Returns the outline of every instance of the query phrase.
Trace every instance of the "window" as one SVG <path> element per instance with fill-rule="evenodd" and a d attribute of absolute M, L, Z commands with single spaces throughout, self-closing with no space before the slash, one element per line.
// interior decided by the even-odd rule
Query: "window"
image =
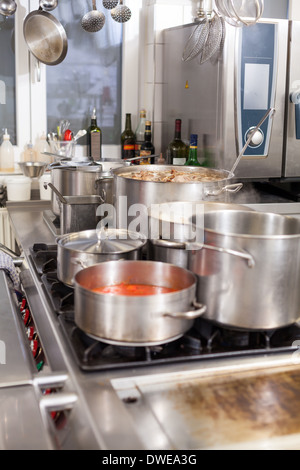
<path fill-rule="evenodd" d="M 120 156 L 120 145 L 119 138 L 126 112 L 130 112 L 136 117 L 138 108 L 139 25 L 142 0 L 125 0 L 133 15 L 126 25 L 117 24 L 111 19 L 109 10 L 104 9 L 101 0 L 97 0 L 97 7 L 106 15 L 106 21 L 102 30 L 97 33 L 85 33 L 80 24 L 82 16 L 92 9 L 92 2 L 88 0 L 59 0 L 57 8 L 51 12 L 64 26 L 68 37 L 68 55 L 60 65 L 48 66 L 39 63 L 29 51 L 23 35 L 23 23 L 26 16 L 31 12 L 39 8 L 39 0 L 18 0 L 16 14 L 5 21 L 5 29 L 0 16 L 0 98 L 5 95 L 7 104 L 0 104 L 0 143 L 2 139 L 2 128 L 7 126 L 15 146 L 15 161 L 19 161 L 20 155 L 28 141 L 34 144 L 40 136 L 55 129 L 61 119 L 69 119 L 74 131 L 87 127 L 90 119 L 91 108 L 96 105 L 98 122 L 103 131 L 103 157 L 116 158 Z M 77 154 L 85 154 L 86 149 L 83 140 L 76 147 Z M 7 73 L 5 59 L 8 55 L 11 68 L 9 72 L 9 80 L 1 78 Z M 3 110 L 9 104 L 10 110 Z M 14 47 L 13 36 L 15 40 L 15 52 Z M 9 25 L 10 31 L 6 30 Z"/>
<path fill-rule="evenodd" d="M 12 143 L 16 145 L 16 121 L 15 117 L 16 103 L 15 92 L 16 88 L 15 77 L 15 22 L 14 17 L 6 18 L 0 15 L 0 42 L 1 46 L 0 51 L 0 65 L 1 63 L 0 72 L 0 131 L 1 137 L 7 127 Z"/>
<path fill-rule="evenodd" d="M 68 39 L 68 52 L 64 61 L 56 66 L 49 66 L 46 70 L 47 96 L 47 123 L 48 131 L 55 131 L 61 119 L 69 119 L 71 128 L 75 133 L 80 129 L 85 129 L 89 126 L 91 114 L 95 106 L 97 114 L 97 123 L 101 127 L 103 138 L 103 144 L 110 145 L 119 145 L 121 130 L 121 89 L 122 41 L 123 25 L 112 20 L 109 10 L 103 9 L 102 2 L 98 1 L 98 9 L 105 14 L 105 23 L 102 29 L 96 33 L 86 32 L 81 26 L 81 18 L 91 10 L 91 2 L 74 0 L 60 0 L 54 12 L 56 16 L 65 28 Z M 83 143 L 84 139 L 79 142 Z"/>

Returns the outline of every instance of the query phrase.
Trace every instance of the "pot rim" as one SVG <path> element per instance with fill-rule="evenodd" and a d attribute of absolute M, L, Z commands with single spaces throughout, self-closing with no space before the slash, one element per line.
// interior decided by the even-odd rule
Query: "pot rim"
<path fill-rule="evenodd" d="M 146 260 L 120 260 L 116 261 L 115 260 L 111 261 L 107 261 L 84 268 L 77 273 L 74 277 L 74 283 L 75 289 L 77 288 L 82 290 L 95 298 L 110 299 L 121 299 L 122 302 L 126 301 L 132 303 L 139 302 L 141 298 L 147 300 L 151 303 L 155 299 L 166 299 L 171 298 L 175 296 L 182 295 L 183 293 L 195 288 L 197 284 L 197 277 L 193 272 L 189 270 L 170 263 L 166 263 L 158 261 Z M 138 295 L 132 296 L 107 293 L 95 292 L 88 288 L 84 286 L 78 281 L 78 277 L 82 276 L 87 270 L 91 271 L 99 266 L 103 267 L 109 263 L 118 263 L 121 262 L 129 264 L 136 263 L 142 263 L 145 265 L 156 265 L 160 264 L 161 266 L 166 268 L 170 266 L 175 269 L 186 273 L 193 281 L 189 286 L 177 289 L 173 292 L 154 294 L 156 295 Z"/>
<path fill-rule="evenodd" d="M 143 165 L 142 169 L 141 166 L 137 165 L 132 165 L 127 168 L 122 167 L 110 170 L 114 177 L 121 178 L 138 183 L 151 183 L 167 185 L 167 184 L 178 185 L 200 185 L 198 184 L 206 185 L 219 184 L 227 181 L 235 177 L 234 173 L 227 170 L 214 168 L 209 168 L 210 171 L 214 171 L 218 173 L 225 174 L 223 179 L 208 181 L 174 182 L 152 181 L 137 180 L 133 178 L 128 178 L 120 173 L 128 173 L 133 172 L 144 171 L 148 169 L 153 171 L 157 169 L 158 170 L 165 170 L 170 168 L 180 170 L 182 171 L 184 169 L 189 173 L 193 173 L 202 172 L 208 169 L 202 167 L 198 167 L 175 165 Z"/>
<path fill-rule="evenodd" d="M 67 243 L 72 238 L 76 235 L 78 236 L 86 234 L 87 235 L 92 234 L 96 234 L 96 230 L 87 230 L 76 232 L 69 233 L 61 235 L 56 238 L 56 242 L 58 246 L 64 249 L 80 254 L 84 254 L 92 256 L 96 256 L 119 255 L 125 254 L 142 248 L 147 243 L 148 239 L 142 234 L 138 232 L 135 232 L 124 229 L 116 229 L 116 231 L 121 231 L 134 234 L 137 236 L 136 241 L 140 241 L 140 244 L 138 246 L 134 246 L 130 249 L 124 251 L 104 252 L 88 252 L 82 249 L 77 249 L 73 247 L 69 247 L 64 244 L 64 242 Z M 86 238 L 86 240 L 87 241 L 90 239 Z"/>
<path fill-rule="evenodd" d="M 222 236 L 230 237 L 234 238 L 266 240 L 287 240 L 300 238 L 300 229 L 298 234 L 280 234 L 276 235 L 266 234 L 267 235 L 261 234 L 254 234 L 240 233 L 240 234 L 233 232 L 227 232 L 210 228 L 205 227 L 205 223 L 203 228 L 202 226 L 201 229 L 208 233 L 215 234 Z M 268 212 L 249 211 L 235 210 L 229 210 L 228 212 L 243 213 L 252 214 L 269 215 L 274 216 L 277 218 L 282 218 L 297 219 L 290 216 Z M 221 212 L 216 210 L 209 213 Z M 253 215 L 248 216 L 253 218 Z"/>

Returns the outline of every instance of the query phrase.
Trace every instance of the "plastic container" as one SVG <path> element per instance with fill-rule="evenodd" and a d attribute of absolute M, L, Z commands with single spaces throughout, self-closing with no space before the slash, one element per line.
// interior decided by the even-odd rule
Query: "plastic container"
<path fill-rule="evenodd" d="M 31 199 L 31 179 L 26 177 L 15 177 L 6 179 L 7 195 L 7 201 L 27 201 Z"/>
<path fill-rule="evenodd" d="M 49 188 L 45 189 L 44 184 L 45 183 L 50 183 L 51 181 L 51 175 L 49 172 L 48 174 L 44 174 L 39 180 L 40 198 L 42 200 L 51 200 L 51 191 L 53 191 Z"/>
<path fill-rule="evenodd" d="M 36 157 L 38 162 L 52 163 L 54 160 L 51 156 L 43 154 L 45 153 L 43 152 L 51 152 L 51 148 L 46 139 L 46 136 L 44 132 L 37 141 L 34 148 L 36 152 L 37 156 Z"/>
<path fill-rule="evenodd" d="M 33 147 L 32 143 L 28 143 L 25 148 L 23 153 L 22 154 L 21 160 L 24 162 L 36 162 L 37 160 L 37 153 L 35 149 Z"/>
<path fill-rule="evenodd" d="M 0 149 L 0 169 L 3 171 L 10 172 L 14 172 L 14 149 L 12 144 L 10 141 L 10 136 L 5 128 L 5 132 L 3 136 L 3 142 Z"/>

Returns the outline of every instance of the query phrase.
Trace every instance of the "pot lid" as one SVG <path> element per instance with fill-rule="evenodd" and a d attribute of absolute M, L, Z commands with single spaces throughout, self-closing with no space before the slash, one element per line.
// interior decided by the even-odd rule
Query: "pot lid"
<path fill-rule="evenodd" d="M 146 239 L 141 233 L 133 232 L 123 229 L 101 229 L 99 230 L 91 230 L 75 233 L 68 234 L 60 237 L 57 239 L 57 243 L 66 248 L 75 251 L 96 254 L 125 253 L 136 249 L 142 246 L 146 243 Z"/>

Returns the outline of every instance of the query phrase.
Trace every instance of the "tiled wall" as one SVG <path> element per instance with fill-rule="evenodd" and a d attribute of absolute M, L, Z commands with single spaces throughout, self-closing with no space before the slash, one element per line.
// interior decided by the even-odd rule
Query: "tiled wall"
<path fill-rule="evenodd" d="M 161 148 L 162 110 L 163 67 L 163 36 L 162 31 L 167 28 L 189 23 L 193 22 L 193 11 L 196 1 L 192 0 L 144 0 L 143 4 L 142 21 L 144 32 L 144 56 L 140 64 L 140 88 L 139 105 L 140 109 L 144 107 L 147 111 L 147 118 L 152 121 L 153 137 L 156 153 L 161 153 Z"/>

